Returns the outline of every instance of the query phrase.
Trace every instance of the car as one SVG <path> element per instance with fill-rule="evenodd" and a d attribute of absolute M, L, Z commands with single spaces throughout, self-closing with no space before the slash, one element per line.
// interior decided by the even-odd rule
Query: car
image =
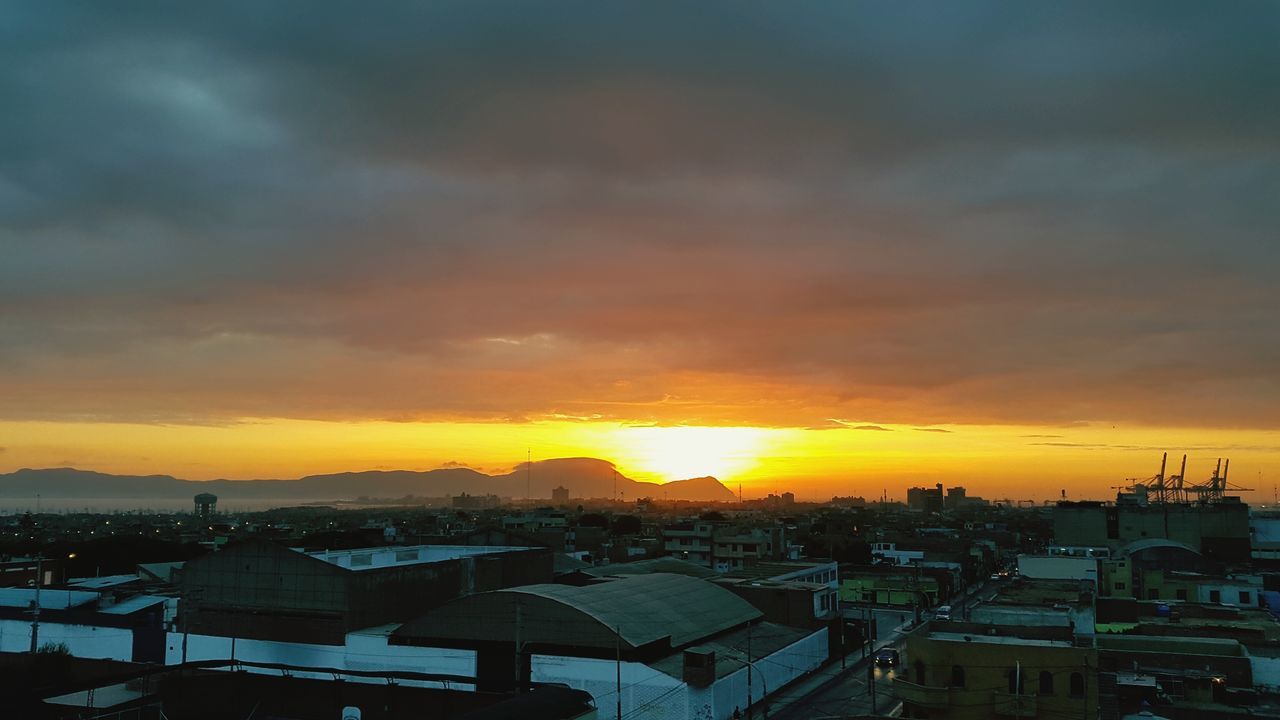
<path fill-rule="evenodd" d="M 938 607 L 935 613 L 935 619 L 937 620 L 948 621 L 952 619 L 952 607 L 949 605 L 943 605 Z"/>
<path fill-rule="evenodd" d="M 893 648 L 886 647 L 876 652 L 874 659 L 875 665 L 883 667 L 894 667 L 898 666 L 900 659 L 899 651 Z"/>
<path fill-rule="evenodd" d="M 990 576 L 990 580 L 995 581 L 999 581 L 1002 577 L 1003 576 L 999 573 L 992 573 Z"/>

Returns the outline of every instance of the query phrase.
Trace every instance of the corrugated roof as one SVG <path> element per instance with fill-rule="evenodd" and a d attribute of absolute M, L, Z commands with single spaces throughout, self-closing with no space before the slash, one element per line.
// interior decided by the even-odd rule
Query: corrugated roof
<path fill-rule="evenodd" d="M 679 558 L 667 557 L 662 557 L 626 563 L 614 563 L 583 570 L 584 573 L 595 577 L 624 576 L 659 573 L 671 573 L 700 578 L 715 577 L 719 574 L 710 569 Z"/>
<path fill-rule="evenodd" d="M 124 615 L 146 609 L 156 605 L 163 604 L 167 598 L 162 596 L 148 595 L 138 595 L 101 609 L 103 614 Z"/>
<path fill-rule="evenodd" d="M 629 650 L 661 651 L 691 645 L 760 618 L 762 613 L 732 592 L 709 581 L 675 574 L 649 574 L 606 580 L 585 586 L 541 584 L 489 591 L 457 599 L 412 620 L 392 634 L 396 641 L 408 644 L 511 642 L 517 638 L 525 644 L 613 651 L 619 640 Z"/>
<path fill-rule="evenodd" d="M 80 578 L 73 578 L 67 581 L 67 585 L 75 588 L 100 590 L 141 581 L 137 574 L 122 574 L 118 575 Z"/>
<path fill-rule="evenodd" d="M 40 607 L 44 609 L 66 609 L 80 606 L 96 602 L 99 596 L 98 592 L 54 589 L 42 589 L 39 596 Z M 32 588 L 0 588 L 0 606 L 27 608 L 36 597 L 36 590 Z"/>
<path fill-rule="evenodd" d="M 690 644 L 761 617 L 762 613 L 737 595 L 710 582 L 677 574 L 655 573 L 628 577 L 580 587 L 549 584 L 526 586 L 495 591 L 500 594 L 532 595 L 552 600 L 590 616 L 611 629 L 618 629 L 624 641 L 636 648 L 669 636 L 673 648 Z"/>

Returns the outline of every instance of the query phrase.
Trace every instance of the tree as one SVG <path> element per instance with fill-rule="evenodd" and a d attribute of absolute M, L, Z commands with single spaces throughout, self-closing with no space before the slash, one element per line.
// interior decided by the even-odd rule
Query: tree
<path fill-rule="evenodd" d="M 642 525 L 641 520 L 637 517 L 633 515 L 622 515 L 614 518 L 612 526 L 612 532 L 616 535 L 634 535 L 641 533 Z"/>

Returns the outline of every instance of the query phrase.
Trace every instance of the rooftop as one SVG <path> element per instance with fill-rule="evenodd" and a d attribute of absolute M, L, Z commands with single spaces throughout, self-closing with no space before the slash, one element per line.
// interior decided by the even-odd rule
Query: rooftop
<path fill-rule="evenodd" d="M 39 595 L 39 604 L 42 609 L 66 609 L 78 607 L 96 602 L 100 595 L 96 592 L 76 590 L 64 590 L 42 589 Z M 0 607 L 28 608 L 36 598 L 36 588 L 0 588 Z"/>
<path fill-rule="evenodd" d="M 660 557 L 651 559 L 627 563 L 617 563 L 584 569 L 584 573 L 595 577 L 624 576 L 659 573 L 671 573 L 700 578 L 716 577 L 717 573 L 710 569 L 700 565 L 674 557 Z"/>
<path fill-rule="evenodd" d="M 1005 635 L 991 635 L 948 632 L 930 631 L 927 637 L 932 640 L 955 642 L 964 642 L 984 644 L 1007 645 L 1042 647 L 1073 647 L 1073 642 L 1065 640 L 1045 639 L 1034 639 Z"/>
<path fill-rule="evenodd" d="M 763 622 L 748 628 L 740 628 L 699 644 L 696 649 L 700 651 L 710 651 L 715 653 L 715 669 L 717 678 L 725 677 L 745 667 L 748 648 L 753 662 L 758 666 L 762 663 L 775 663 L 768 656 L 806 637 L 812 631 Z M 683 680 L 683 650 L 648 664 L 653 668 L 678 680 Z"/>
<path fill-rule="evenodd" d="M 529 549 L 524 547 L 500 546 L 419 545 L 365 548 L 348 550 L 320 551 L 304 552 L 309 556 L 348 570 L 357 571 L 440 562 L 472 556 Z"/>
<path fill-rule="evenodd" d="M 1093 592 L 1093 585 L 1092 581 L 1062 580 L 1045 580 L 1020 578 L 1010 582 L 1001 583 L 995 596 L 989 602 L 995 604 L 1031 605 L 1042 606 L 1058 604 L 1075 604 L 1079 602 L 1081 593 L 1085 591 Z"/>
<path fill-rule="evenodd" d="M 73 578 L 67 581 L 66 585 L 79 589 L 90 590 L 103 590 L 140 581 L 140 577 L 136 574 L 123 574 L 97 577 L 81 578 Z"/>
<path fill-rule="evenodd" d="M 163 604 L 166 600 L 164 596 L 148 595 L 138 595 L 109 606 L 102 608 L 101 612 L 107 614 L 120 615 L 124 615 L 150 608 L 154 606 Z"/>
<path fill-rule="evenodd" d="M 701 640 L 760 617 L 761 613 L 746 601 L 713 583 L 677 574 L 656 573 L 628 577 L 580 587 L 548 584 L 526 586 L 497 591 L 501 593 L 536 595 L 567 605 L 619 631 L 622 638 L 633 646 L 640 646 L 670 635 L 672 647 L 678 647 Z"/>
<path fill-rule="evenodd" d="M 678 574 L 651 573 L 604 580 L 583 586 L 538 584 L 479 593 L 447 603 L 402 626 L 393 636 L 408 645 L 439 642 L 509 642 L 518 634 L 522 642 L 532 645 L 542 644 L 613 650 L 620 639 L 627 650 L 686 647 L 761 618 L 762 613 L 736 594 L 709 581 Z"/>

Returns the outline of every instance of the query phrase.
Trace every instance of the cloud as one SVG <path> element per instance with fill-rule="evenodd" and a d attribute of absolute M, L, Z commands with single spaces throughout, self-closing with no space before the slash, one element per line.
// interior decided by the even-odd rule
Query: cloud
<path fill-rule="evenodd" d="M 1063 426 L 1081 421 L 1275 428 L 1280 386 L 1280 330 L 1276 329 L 1280 171 L 1279 110 L 1268 69 L 1280 66 L 1276 5 L 1163 8 L 1159 16 L 1107 3 L 1047 7 L 965 3 L 923 18 L 908 7 L 830 5 L 805 13 L 724 3 L 620 6 L 386 3 L 354 20 L 344 6 L 230 3 L 166 7 L 27 6 L 0 29 L 0 214 L 0 341 L 0 416 L 10 419 L 225 423 L 255 417 L 515 422 L 559 416 L 635 423 L 811 426 L 813 418 L 872 417 L 886 424 L 1020 423 Z"/>
<path fill-rule="evenodd" d="M 881 426 L 875 425 L 859 425 L 852 428 L 856 430 L 875 431 L 882 431 L 889 432 L 894 431 L 890 428 L 886 428 Z"/>
<path fill-rule="evenodd" d="M 944 429 L 938 428 L 913 428 L 916 430 L 921 432 L 942 433 L 951 433 L 952 431 Z"/>
<path fill-rule="evenodd" d="M 1023 438 L 1038 439 L 1054 439 L 1061 438 L 1065 437 L 1061 435 L 1049 434 L 1026 434 L 1019 436 Z"/>

